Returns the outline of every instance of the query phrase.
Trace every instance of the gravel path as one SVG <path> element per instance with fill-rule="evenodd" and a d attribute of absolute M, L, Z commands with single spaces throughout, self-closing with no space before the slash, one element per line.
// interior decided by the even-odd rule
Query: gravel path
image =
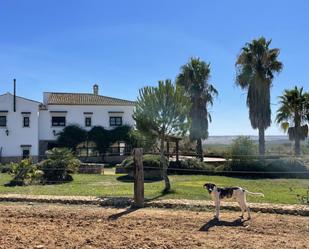
<path fill-rule="evenodd" d="M 132 199 L 124 197 L 113 197 L 103 198 L 84 196 L 60 196 L 36 195 L 4 194 L 6 195 L 0 195 L 0 201 L 22 202 L 56 203 L 65 204 L 89 204 L 114 207 L 126 207 L 132 205 Z M 200 211 L 214 208 L 213 202 L 211 201 L 186 200 L 170 199 L 156 199 L 158 200 L 147 201 L 146 206 L 151 207 L 163 208 L 186 209 Z M 250 203 L 250 209 L 254 212 L 286 214 L 309 216 L 309 205 L 293 205 L 281 204 L 259 203 Z M 239 211 L 238 203 L 233 202 L 222 202 L 221 207 L 222 209 L 229 210 Z"/>

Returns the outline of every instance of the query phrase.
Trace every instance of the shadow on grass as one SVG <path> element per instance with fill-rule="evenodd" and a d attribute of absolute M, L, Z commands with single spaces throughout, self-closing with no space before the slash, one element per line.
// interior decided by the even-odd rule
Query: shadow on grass
<path fill-rule="evenodd" d="M 203 231 L 206 232 L 211 228 L 215 226 L 220 226 L 233 227 L 237 227 L 244 226 L 244 222 L 246 221 L 239 218 L 233 221 L 218 221 L 218 219 L 214 218 L 213 218 L 200 228 L 199 231 Z"/>
<path fill-rule="evenodd" d="M 124 175 L 120 176 L 116 178 L 117 180 L 122 182 L 133 183 L 134 181 L 134 177 L 132 177 L 129 175 Z M 146 183 L 157 182 L 163 180 L 159 178 L 154 178 L 152 179 L 144 179 L 145 184 Z"/>

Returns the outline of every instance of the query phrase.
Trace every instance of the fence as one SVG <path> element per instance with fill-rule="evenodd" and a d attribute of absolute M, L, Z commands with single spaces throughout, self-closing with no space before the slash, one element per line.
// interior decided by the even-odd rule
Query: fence
<path fill-rule="evenodd" d="M 305 203 L 306 192 L 309 185 L 309 173 L 307 169 L 309 166 L 309 156 L 296 157 L 284 156 L 248 157 L 244 157 L 240 156 L 237 158 L 226 157 L 223 161 L 211 161 L 204 164 L 206 168 L 199 168 L 199 164 L 185 168 L 187 161 L 195 156 L 194 154 L 181 154 L 178 163 L 174 160 L 173 155 L 169 155 L 170 165 L 168 169 L 169 177 L 172 187 L 172 192 L 166 194 L 161 192 L 164 188 L 164 183 L 161 176 L 162 173 L 161 168 L 144 162 L 143 168 L 139 165 L 137 170 L 131 169 L 131 173 L 126 170 L 123 174 L 115 174 L 114 169 L 107 165 L 97 164 L 84 164 L 79 174 L 73 174 L 73 181 L 51 181 L 29 187 L 15 188 L 4 187 L 5 183 L 9 182 L 12 178 L 8 173 L 0 174 L 0 189 L 2 193 L 44 194 L 53 195 L 82 195 L 122 197 L 133 197 L 134 193 L 144 191 L 144 198 L 148 200 L 159 198 L 194 199 L 202 200 L 208 198 L 207 194 L 202 187 L 203 183 L 210 181 L 217 183 L 222 186 L 229 186 L 233 185 L 240 186 L 247 188 L 251 191 L 260 191 L 266 193 L 266 202 L 294 203 Z M 247 163 L 248 158 L 252 161 L 257 161 L 266 167 L 259 171 L 251 169 L 250 171 L 245 169 L 239 170 L 228 171 L 221 165 L 228 165 L 233 161 L 245 162 L 245 167 L 249 167 Z M 270 162 L 297 162 L 301 160 L 306 168 L 296 168 L 296 170 L 283 170 L 279 167 L 275 170 L 266 168 Z M 151 171 L 157 175 L 148 177 Z M 138 175 L 135 174 L 142 171 L 144 176 Z M 140 201 L 136 200 L 137 206 L 141 206 Z M 255 201 L 262 201 L 258 199 L 252 199 Z M 196 164 L 197 160 L 191 160 Z M 97 173 L 95 174 L 84 174 L 86 173 Z M 221 177 L 223 176 L 234 176 L 232 177 Z M 63 170 L 61 167 L 56 170 Z M 143 185 L 140 181 L 144 181 Z M 155 153 L 152 155 L 159 155 Z M 131 177 L 127 175 L 130 173 Z"/>

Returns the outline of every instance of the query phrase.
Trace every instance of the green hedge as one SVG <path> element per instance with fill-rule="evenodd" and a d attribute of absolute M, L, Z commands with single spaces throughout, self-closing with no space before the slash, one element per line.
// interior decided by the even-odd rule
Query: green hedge
<path fill-rule="evenodd" d="M 309 170 L 308 166 L 306 166 L 304 162 L 298 159 L 268 159 L 264 160 L 237 161 L 234 160 L 220 167 L 216 168 L 216 171 L 227 171 L 225 172 L 220 172 L 221 175 L 240 176 L 244 176 L 270 178 L 309 178 Z"/>

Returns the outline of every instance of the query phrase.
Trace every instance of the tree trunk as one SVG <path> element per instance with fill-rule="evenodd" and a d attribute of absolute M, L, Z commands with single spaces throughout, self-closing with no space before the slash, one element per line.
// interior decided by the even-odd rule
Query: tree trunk
<path fill-rule="evenodd" d="M 296 135 L 295 140 L 295 146 L 294 151 L 295 149 L 295 156 L 300 156 L 301 152 L 300 140 L 298 136 L 299 135 Z"/>
<path fill-rule="evenodd" d="M 295 152 L 295 156 L 300 156 L 300 149 L 301 149 L 300 145 L 300 141 L 301 127 L 300 116 L 296 109 L 295 111 L 295 116 L 294 120 L 295 124 L 294 131 L 295 129 L 295 146 L 294 150 Z"/>
<path fill-rule="evenodd" d="M 264 156 L 265 154 L 265 129 L 263 128 L 259 128 L 259 154 L 260 156 Z"/>
<path fill-rule="evenodd" d="M 202 163 L 203 161 L 203 149 L 202 144 L 202 140 L 201 138 L 197 140 L 196 150 L 198 157 Z"/>
<path fill-rule="evenodd" d="M 170 182 L 168 177 L 167 170 L 168 165 L 166 163 L 164 152 L 164 135 L 161 136 L 160 151 L 160 159 L 162 167 L 162 178 L 163 178 L 165 183 L 165 187 L 163 191 L 164 192 L 169 192 L 171 188 Z"/>

